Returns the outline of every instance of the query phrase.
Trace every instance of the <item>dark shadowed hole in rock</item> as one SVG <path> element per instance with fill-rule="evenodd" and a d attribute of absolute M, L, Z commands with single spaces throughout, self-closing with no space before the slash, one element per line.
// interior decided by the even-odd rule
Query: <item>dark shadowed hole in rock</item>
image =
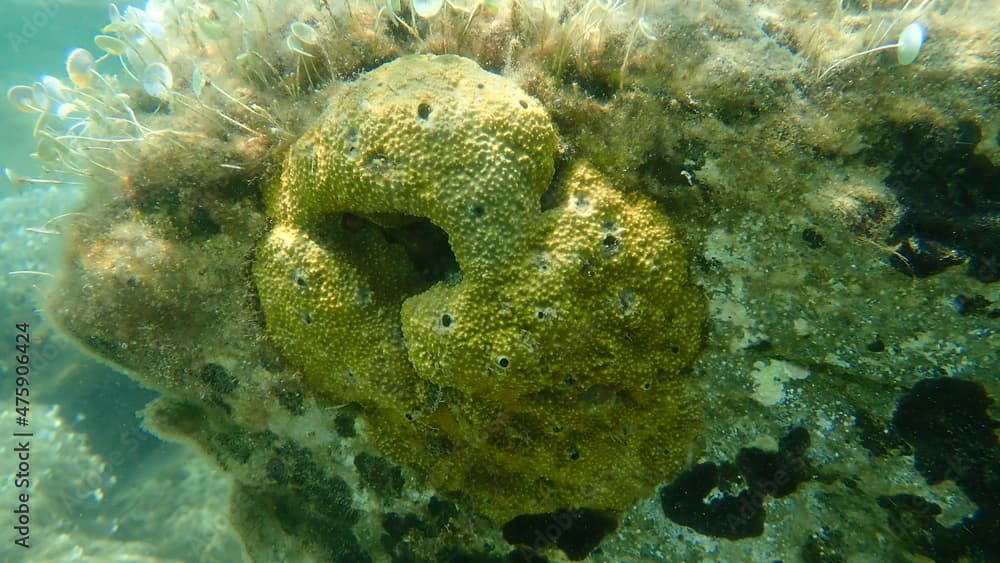
<path fill-rule="evenodd" d="M 564 193 L 560 186 L 559 182 L 553 181 L 542 195 L 540 201 L 540 210 L 544 212 L 555 208 L 564 203 L 563 201 Z"/>
<path fill-rule="evenodd" d="M 402 248 L 419 276 L 419 282 L 411 289 L 413 294 L 420 293 L 440 281 L 460 279 L 461 272 L 446 233 L 426 218 L 392 214 L 379 214 L 368 216 L 348 212 L 336 215 L 334 220 L 319 223 L 313 237 L 321 244 L 336 244 L 338 240 L 349 247 L 353 244 L 350 237 L 356 234 L 360 236 L 373 229 L 381 232 L 388 244 Z M 358 299 L 365 301 L 371 297 L 363 287 Z M 365 259 L 356 265 L 365 270 Z"/>

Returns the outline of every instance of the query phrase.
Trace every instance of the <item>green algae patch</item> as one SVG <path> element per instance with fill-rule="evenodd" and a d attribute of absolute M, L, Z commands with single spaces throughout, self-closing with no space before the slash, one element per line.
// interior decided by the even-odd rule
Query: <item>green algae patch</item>
<path fill-rule="evenodd" d="M 655 484 L 679 472 L 696 446 L 700 417 L 694 385 L 683 372 L 698 352 L 707 310 L 703 296 L 688 279 L 685 253 L 661 210 L 637 194 L 624 195 L 587 162 L 574 162 L 554 179 L 557 134 L 544 108 L 515 84 L 457 56 L 406 56 L 387 64 L 336 90 L 322 118 L 290 148 L 281 178 L 265 190 L 266 211 L 276 224 L 258 248 L 253 271 L 268 334 L 284 357 L 302 370 L 306 384 L 333 403 L 360 403 L 375 444 L 390 460 L 422 470 L 432 486 L 468 496 L 479 511 L 498 520 L 574 506 L 624 511 Z M 425 220 L 444 231 L 456 264 L 442 279 L 428 279 L 413 261 L 413 242 L 399 235 L 399 226 Z"/>

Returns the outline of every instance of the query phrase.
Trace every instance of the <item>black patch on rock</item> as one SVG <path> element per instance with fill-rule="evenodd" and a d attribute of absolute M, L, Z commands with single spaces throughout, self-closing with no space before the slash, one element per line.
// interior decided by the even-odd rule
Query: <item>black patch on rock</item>
<path fill-rule="evenodd" d="M 704 500 L 712 490 L 724 484 L 720 477 L 720 471 L 732 466 L 728 464 L 720 467 L 713 463 L 702 463 L 683 473 L 670 484 L 661 489 L 661 500 L 664 513 L 672 521 L 691 528 L 705 535 L 730 539 L 739 539 L 757 536 L 763 533 L 765 513 L 762 504 L 763 498 L 754 498 L 750 491 L 745 490 L 734 496 L 727 494 L 706 504 Z"/>
<path fill-rule="evenodd" d="M 802 239 L 810 249 L 818 249 L 825 245 L 825 238 L 815 229 L 810 227 L 803 230 L 801 234 Z"/>
<path fill-rule="evenodd" d="M 809 480 L 813 474 L 805 456 L 810 444 L 809 432 L 801 427 L 795 427 L 779 443 L 778 453 L 767 452 L 756 448 L 743 448 L 738 452 L 735 463 L 752 493 L 758 497 L 769 496 L 779 498 L 789 495 L 796 489 L 799 483 Z"/>
<path fill-rule="evenodd" d="M 572 509 L 549 513 L 517 516 L 503 525 L 503 536 L 510 544 L 529 546 L 536 550 L 542 550 L 555 547 L 563 551 L 569 560 L 578 561 L 583 559 L 598 546 L 605 536 L 617 529 L 617 517 L 606 512 L 588 509 Z"/>
<path fill-rule="evenodd" d="M 767 496 L 782 497 L 792 493 L 800 483 L 812 479 L 812 470 L 805 455 L 810 443 L 809 433 L 803 428 L 796 427 L 780 440 L 778 452 L 768 452 L 755 448 L 743 448 L 737 455 L 735 464 L 702 463 L 683 473 L 670 484 L 661 489 L 661 500 L 664 514 L 673 521 L 707 535 L 735 540 L 763 534 L 765 515 L 763 504 Z M 704 500 L 713 489 L 726 490 L 734 487 L 741 477 L 746 487 L 738 495 L 724 494 L 706 504 Z"/>
<path fill-rule="evenodd" d="M 885 349 L 885 344 L 880 336 L 876 336 L 866 347 L 867 350 L 874 353 L 882 353 Z"/>
<path fill-rule="evenodd" d="M 979 508 L 975 514 L 950 528 L 942 527 L 934 518 L 941 509 L 923 499 L 909 495 L 882 497 L 879 504 L 889 512 L 890 524 L 898 524 L 897 535 L 913 544 L 923 553 L 939 561 L 952 561 L 965 558 L 973 561 L 986 560 L 1000 552 L 1000 449 L 995 432 L 1000 423 L 990 418 L 988 410 L 994 402 L 982 385 L 961 379 L 937 378 L 920 381 L 900 400 L 892 421 L 892 429 L 914 449 L 916 467 L 931 485 L 952 479 Z"/>
<path fill-rule="evenodd" d="M 1000 468 L 1000 451 L 994 431 L 1000 424 L 989 417 L 987 410 L 994 401 L 980 384 L 960 379 L 938 378 L 920 381 L 899 402 L 892 423 L 894 431 L 915 449 L 915 466 L 931 484 L 950 479 L 955 481 L 971 499 L 981 505 L 988 501 L 996 501 L 1000 488 L 997 472 Z"/>
<path fill-rule="evenodd" d="M 959 250 L 971 257 L 969 273 L 985 283 L 1000 280 L 1000 192 L 1000 168 L 994 167 L 987 157 L 973 152 L 983 136 L 979 126 L 971 120 L 963 120 L 949 127 L 943 127 L 924 122 L 908 126 L 887 140 L 898 148 L 892 170 L 885 180 L 886 185 L 893 190 L 905 208 L 904 216 L 894 229 L 894 237 L 898 242 L 914 235 L 925 241 L 934 241 L 946 247 Z"/>

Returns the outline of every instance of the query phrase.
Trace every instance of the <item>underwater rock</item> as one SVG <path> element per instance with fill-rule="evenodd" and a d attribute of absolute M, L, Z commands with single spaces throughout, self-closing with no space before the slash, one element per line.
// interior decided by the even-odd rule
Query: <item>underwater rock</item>
<path fill-rule="evenodd" d="M 73 50 L 66 84 L 52 77 L 9 91 L 15 109 L 35 114 L 35 148 L 45 179 L 6 174 L 18 190 L 54 180 L 87 183 L 84 206 L 76 214 L 21 221 L 67 248 L 42 309 L 72 340 L 161 394 L 142 414 L 156 434 L 193 445 L 236 485 L 229 512 L 250 557 L 259 560 L 540 560 L 543 554 L 505 541 L 500 526 L 523 516 L 595 511 L 618 523 L 585 557 L 598 561 L 905 558 L 927 553 L 890 529 L 879 497 L 904 493 L 939 507 L 944 529 L 969 516 L 963 490 L 924 480 L 886 425 L 902 390 L 943 374 L 977 382 L 995 394 L 995 316 L 981 304 L 1000 302 L 997 289 L 948 266 L 966 260 L 977 279 L 991 280 L 996 165 L 997 13 L 984 3 L 909 3 L 496 1 L 442 3 L 432 18 L 415 17 L 409 2 L 152 2 L 118 12 L 96 43 L 109 57 Z M 876 47 L 916 21 L 927 26 L 930 38 L 915 61 L 904 66 Z M 781 382 L 781 401 L 755 401 L 753 385 L 761 367 L 778 365 L 810 375 Z M 0 287 L 46 277 L 26 260 Z M 664 491 L 689 519 L 665 517 Z M 802 426 L 781 448 L 772 438 Z M 32 303 L 30 288 L 10 303 Z M 750 517 L 731 522 L 734 506 Z"/>

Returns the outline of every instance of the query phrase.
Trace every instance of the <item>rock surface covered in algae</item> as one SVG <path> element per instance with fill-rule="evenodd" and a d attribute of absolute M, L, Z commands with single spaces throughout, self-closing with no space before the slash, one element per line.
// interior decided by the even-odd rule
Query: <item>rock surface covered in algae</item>
<path fill-rule="evenodd" d="M 92 189 L 46 311 L 79 343 L 164 394 L 145 413 L 159 433 L 192 442 L 235 479 L 231 515 L 251 558 L 444 560 L 490 548 L 498 558 L 512 549 L 610 561 L 695 558 L 840 560 L 877 552 L 974 559 L 989 551 L 998 516 L 985 508 L 996 446 L 961 447 L 905 421 L 927 393 L 953 393 L 983 415 L 962 427 L 989 428 L 988 394 L 995 390 L 999 138 L 997 12 L 975 5 L 874 3 L 866 9 L 798 3 L 617 3 L 582 1 L 448 4 L 430 19 L 356 2 L 328 9 L 303 2 L 222 10 L 130 9 L 110 28 L 130 51 L 134 75 L 160 77 L 146 88 L 102 73 L 100 80 L 77 77 L 57 94 L 81 108 L 87 134 L 62 135 L 55 115 L 42 124 L 38 154 L 57 170 L 84 171 Z M 931 32 L 916 62 L 903 67 L 884 50 L 840 60 L 886 42 L 919 19 Z M 951 482 L 925 471 L 934 455 L 932 443 L 964 463 Z M 136 29 L 155 21 L 159 33 L 137 40 Z M 917 465 L 905 457 L 906 443 L 917 444 Z M 941 407 L 943 425 L 962 411 Z M 943 377 L 968 381 L 951 392 Z M 30 111 L 24 90 L 10 96 Z"/>

